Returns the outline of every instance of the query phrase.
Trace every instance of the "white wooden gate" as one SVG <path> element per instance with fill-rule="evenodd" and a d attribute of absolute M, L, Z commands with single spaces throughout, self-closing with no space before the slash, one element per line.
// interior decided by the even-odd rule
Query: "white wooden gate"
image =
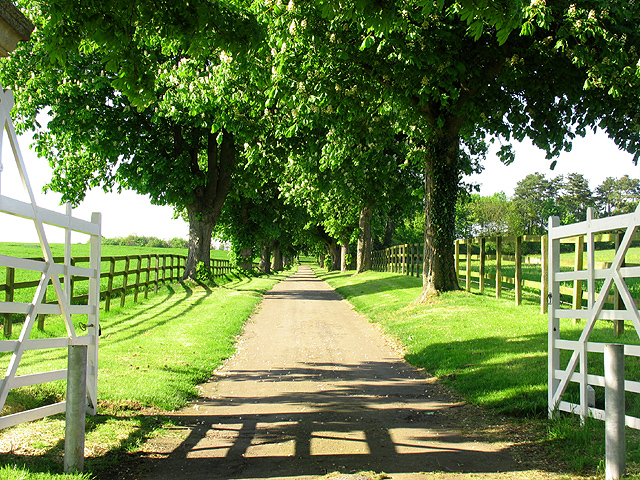
<path fill-rule="evenodd" d="M 586 221 L 560 227 L 558 216 L 549 219 L 549 286 L 548 367 L 548 398 L 549 414 L 554 415 L 558 410 L 580 414 L 583 419 L 589 416 L 604 420 L 604 410 L 588 406 L 588 386 L 604 387 L 604 376 L 588 372 L 589 355 L 604 355 L 604 344 L 589 341 L 597 320 L 618 320 L 633 325 L 636 334 L 640 336 L 640 315 L 624 279 L 640 277 L 640 267 L 624 267 L 625 255 L 640 224 L 640 207 L 633 213 L 594 220 L 592 208 L 588 210 Z M 560 272 L 560 243 L 563 238 L 586 236 L 587 265 L 585 270 Z M 595 269 L 594 234 L 615 231 L 623 230 L 624 234 L 610 268 Z M 561 308 L 560 295 L 560 283 L 582 281 L 587 287 L 587 307 L 582 309 Z M 580 337 L 576 340 L 562 339 L 561 334 L 561 319 L 581 319 L 585 321 Z M 579 403 L 563 401 L 569 382 L 579 383 Z M 605 309 L 605 302 L 614 287 L 621 298 L 621 306 L 617 309 Z M 625 356 L 640 357 L 640 345 L 624 345 Z M 640 393 L 640 381 L 625 380 L 625 391 Z M 625 422 L 630 427 L 640 429 L 640 419 L 628 415 Z M 598 292 L 596 284 L 601 284 Z M 561 355 L 562 350 L 569 352 Z"/>
<path fill-rule="evenodd" d="M 101 214 L 93 213 L 91 223 L 73 217 L 68 205 L 66 215 L 37 206 L 29 181 L 10 114 L 14 102 L 12 91 L 0 88 L 0 155 L 5 130 L 9 140 L 24 189 L 29 199 L 29 203 L 3 196 L 0 183 L 0 214 L 9 214 L 32 220 L 35 231 L 39 238 L 44 261 L 36 261 L 0 255 L 0 267 L 40 272 L 41 278 L 31 303 L 0 302 L 0 313 L 25 314 L 25 320 L 18 339 L 0 341 L 0 352 L 8 352 L 11 356 L 4 378 L 0 381 L 0 412 L 4 407 L 10 389 L 66 379 L 67 369 L 19 375 L 19 365 L 24 353 L 31 350 L 66 348 L 70 345 L 88 345 L 87 386 L 88 412 L 95 415 L 97 406 L 98 344 L 99 328 L 100 257 L 101 241 Z M 31 333 L 38 314 L 61 315 L 64 320 L 68 336 L 60 338 L 30 339 Z M 35 409 L 0 417 L 0 429 L 66 411 L 65 401 Z M 90 235 L 90 264 L 88 268 L 71 266 L 71 231 L 81 232 Z M 55 264 L 44 228 L 45 224 L 65 229 L 65 258 L 63 264 Z M 72 276 L 89 278 L 88 305 L 71 305 L 69 287 Z M 87 315 L 86 333 L 79 335 L 74 324 L 74 315 Z M 49 281 L 53 285 L 57 299 L 57 304 L 42 303 Z M 2 160 L 0 156 L 0 181 L 2 169 Z M 4 215 L 0 215 L 0 229 L 2 220 Z"/>

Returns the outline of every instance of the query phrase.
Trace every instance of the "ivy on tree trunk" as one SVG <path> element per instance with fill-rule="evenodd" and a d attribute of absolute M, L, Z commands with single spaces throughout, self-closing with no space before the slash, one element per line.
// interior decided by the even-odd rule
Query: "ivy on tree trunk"
<path fill-rule="evenodd" d="M 445 122 L 443 128 L 439 129 L 428 141 L 426 152 L 425 185 L 425 233 L 423 265 L 423 289 L 420 301 L 424 301 L 437 293 L 460 289 L 455 273 L 454 256 L 455 222 L 455 209 L 460 177 L 459 124 L 454 116 Z"/>
<path fill-rule="evenodd" d="M 331 265 L 330 270 L 333 271 L 340 269 L 340 251 L 339 246 L 336 239 L 332 239 L 332 241 L 327 245 L 331 261 Z"/>
<path fill-rule="evenodd" d="M 259 264 L 258 268 L 260 272 L 267 274 L 271 273 L 271 256 L 272 246 L 271 242 L 261 242 L 261 252 Z"/>
<path fill-rule="evenodd" d="M 283 262 L 283 258 L 282 251 L 277 243 L 276 244 L 273 249 L 273 256 L 271 266 L 271 270 L 275 272 L 283 270 L 284 267 Z"/>

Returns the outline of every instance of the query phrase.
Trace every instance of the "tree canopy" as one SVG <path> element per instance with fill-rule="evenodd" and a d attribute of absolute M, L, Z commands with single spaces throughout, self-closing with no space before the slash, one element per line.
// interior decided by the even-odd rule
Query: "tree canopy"
<path fill-rule="evenodd" d="M 462 177 L 479 168 L 490 142 L 501 142 L 500 156 L 507 164 L 514 158 L 511 143 L 528 137 L 552 160 L 590 127 L 602 129 L 621 147 L 640 157 L 640 32 L 637 28 L 640 6 L 633 2 L 538 0 L 533 2 L 490 0 L 372 2 L 357 0 L 348 6 L 335 0 L 307 2 L 186 0 L 158 6 L 153 1 L 92 3 L 77 0 L 29 1 L 40 31 L 33 44 L 6 63 L 2 80 L 16 89 L 18 107 L 25 126 L 34 126 L 36 111 L 50 110 L 49 130 L 37 136 L 38 149 L 55 163 L 60 177 L 51 184 L 75 199 L 90 185 L 129 186 L 186 212 L 194 229 L 191 244 L 194 262 L 204 256 L 200 247 L 206 244 L 233 183 L 240 186 L 234 199 L 257 199 L 256 192 L 265 188 L 265 199 L 306 205 L 310 215 L 334 216 L 316 220 L 316 231 L 336 241 L 354 228 L 351 207 L 332 214 L 329 206 L 348 205 L 356 209 L 365 269 L 373 208 L 389 219 L 405 198 L 415 199 L 416 180 L 423 182 L 424 232 L 423 297 L 457 288 L 453 250 Z M 585 202 L 586 185 L 577 174 L 564 185 L 567 211 Z M 262 181 L 245 181 L 243 174 L 261 177 Z M 307 199 L 304 203 L 291 197 L 293 192 Z M 530 229 L 541 227 L 539 220 L 531 220 Z M 415 218 L 414 208 L 407 208 L 407 216 Z M 557 204 L 534 208 L 552 210 Z M 269 176 L 268 165 L 277 165 Z"/>
<path fill-rule="evenodd" d="M 197 262 L 208 264 L 212 230 L 222 211 L 234 169 L 239 160 L 239 148 L 247 137 L 251 138 L 265 99 L 255 87 L 264 75 L 258 54 L 233 57 L 231 52 L 217 47 L 223 39 L 212 36 L 207 53 L 202 52 L 203 44 L 184 43 L 190 34 L 181 31 L 149 33 L 155 23 L 171 13 L 160 10 L 158 19 L 142 6 L 131 15 L 140 15 L 139 22 L 126 41 L 111 29 L 125 26 L 121 21 L 96 30 L 91 26 L 97 19 L 111 18 L 104 8 L 115 9 L 113 15 L 125 15 L 127 6 L 116 3 L 108 5 L 42 4 L 33 2 L 31 12 L 38 27 L 32 43 L 21 46 L 2 68 L 2 81 L 18 94 L 18 119 L 22 129 L 38 127 L 38 114 L 45 112 L 50 119 L 34 136 L 37 153 L 49 159 L 55 171 L 49 187 L 63 193 L 63 199 L 77 204 L 89 188 L 99 186 L 108 189 L 125 187 L 150 196 L 154 203 L 172 205 L 188 219 L 190 240 L 185 276 L 194 276 Z M 128 64 L 112 63 L 117 55 L 121 60 L 140 61 L 145 73 L 134 82 L 135 71 L 127 71 Z M 65 41 L 65 34 L 55 33 L 66 24 L 72 33 Z M 63 17 L 51 10 L 66 5 Z M 55 53 L 62 46 L 68 48 L 63 58 Z M 187 14 L 194 5 L 184 4 Z M 124 43 L 115 46 L 116 36 Z M 184 29 L 197 28 L 187 23 Z M 76 49 L 70 43 L 74 38 Z"/>
<path fill-rule="evenodd" d="M 621 146 L 636 153 L 638 136 L 635 124 L 638 53 L 634 49 L 640 39 L 633 19 L 639 14 L 637 5 L 594 1 L 581 3 L 578 7 L 567 2 L 512 3 L 503 17 L 489 13 L 497 3 L 438 3 L 435 9 L 417 1 L 381 6 L 371 14 L 364 11 L 364 2 L 342 13 L 332 2 L 322 3 L 318 15 L 313 3 L 275 11 L 271 24 L 279 25 L 281 34 L 275 56 L 279 69 L 296 74 L 283 75 L 282 85 L 309 76 L 318 90 L 311 99 L 321 108 L 340 109 L 343 124 L 351 122 L 358 105 L 346 97 L 338 108 L 331 101 L 334 91 L 353 92 L 354 83 L 371 116 L 391 105 L 402 133 L 415 140 L 416 151 L 424 165 L 425 209 L 424 295 L 457 287 L 453 266 L 456 200 L 462 174 L 473 170 L 474 159 L 483 158 L 489 138 L 504 142 L 500 153 L 506 163 L 513 159 L 510 142 L 528 137 L 551 158 L 570 148 L 572 139 L 594 125 L 604 129 Z"/>
<path fill-rule="evenodd" d="M 602 217 L 633 212 L 640 201 L 640 180 L 631 178 L 627 175 L 620 178 L 609 177 L 592 190 L 583 174 L 575 173 L 548 178 L 543 173 L 529 174 L 518 182 L 511 198 L 503 192 L 488 196 L 472 195 L 469 201 L 461 205 L 466 229 L 465 236 L 485 237 L 501 235 L 546 234 L 549 216 L 559 216 L 563 224 L 585 221 L 588 207 L 594 207 L 596 217 Z"/>

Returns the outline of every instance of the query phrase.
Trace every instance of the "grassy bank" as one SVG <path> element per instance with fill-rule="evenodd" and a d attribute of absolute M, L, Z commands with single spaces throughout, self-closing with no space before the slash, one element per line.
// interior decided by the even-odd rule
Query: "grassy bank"
<path fill-rule="evenodd" d="M 516 308 L 510 298 L 496 300 L 490 290 L 484 295 L 466 293 L 461 291 L 442 294 L 430 305 L 413 305 L 421 290 L 421 279 L 389 273 L 369 272 L 356 276 L 319 269 L 315 272 L 352 303 L 356 309 L 404 344 L 406 360 L 450 384 L 469 401 L 510 416 L 516 422 L 535 422 L 543 434 L 538 441 L 549 443 L 553 455 L 559 455 L 575 473 L 595 473 L 604 457 L 604 423 L 595 421 L 582 428 L 574 415 L 553 422 L 546 419 L 547 405 L 547 316 L 539 313 L 539 304 L 533 301 Z M 591 337 L 597 342 L 610 341 L 639 344 L 636 332 L 627 332 L 623 338 L 613 336 L 611 324 L 599 321 Z M 640 459 L 640 448 L 637 431 L 629 430 L 627 443 L 629 470 L 637 470 Z M 562 325 L 564 339 L 579 335 L 582 326 L 568 321 Z M 627 371 L 628 378 L 640 378 L 639 365 L 630 365 Z"/>
<path fill-rule="evenodd" d="M 226 284 L 212 288 L 179 284 L 164 287 L 144 304 L 131 304 L 122 309 L 115 309 L 101 317 L 102 331 L 100 347 L 99 394 L 101 401 L 98 416 L 87 418 L 87 427 L 85 472 L 89 475 L 61 476 L 64 444 L 64 417 L 58 416 L 0 431 L 0 478 L 39 480 L 59 479 L 116 478 L 127 469 L 127 462 L 132 460 L 126 455 L 168 423 L 160 411 L 179 408 L 198 393 L 196 385 L 208 379 L 216 368 L 234 352 L 235 339 L 265 292 L 287 275 L 287 273 L 260 277 L 228 276 Z M 7 408 L 17 410 L 50 402 L 63 397 L 65 384 L 61 382 L 13 392 Z M 65 352 L 48 352 L 42 357 L 30 359 L 21 368 L 20 374 L 46 367 L 59 368 L 65 365 Z M 47 323 L 46 335 L 57 336 L 63 323 L 52 320 Z M 1 361 L 8 362 L 6 355 Z"/>

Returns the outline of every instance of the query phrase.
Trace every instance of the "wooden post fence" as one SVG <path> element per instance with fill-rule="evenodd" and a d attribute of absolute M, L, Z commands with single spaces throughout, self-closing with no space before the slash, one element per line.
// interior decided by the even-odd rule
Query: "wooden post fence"
<path fill-rule="evenodd" d="M 585 245 L 583 236 L 578 236 L 575 241 L 575 256 L 574 271 L 579 271 L 583 270 L 584 262 L 583 263 L 584 251 L 584 245 Z M 575 280 L 574 283 L 573 302 L 572 306 L 574 310 L 578 310 L 582 308 L 582 296 L 583 288 L 581 280 Z"/>
<path fill-rule="evenodd" d="M 496 262 L 495 295 L 496 299 L 500 298 L 502 287 L 502 237 L 498 236 L 496 239 Z"/>
<path fill-rule="evenodd" d="M 123 283 L 121 291 L 121 299 L 120 306 L 123 307 L 125 306 L 126 298 L 126 293 L 128 285 L 128 278 L 130 263 L 130 257 L 126 257 L 125 264 L 125 268 L 123 272 Z"/>
<path fill-rule="evenodd" d="M 495 297 L 499 298 L 507 291 L 513 292 L 515 305 L 521 305 L 524 296 L 538 296 L 541 314 L 548 312 L 548 277 L 549 273 L 548 252 L 548 236 L 536 236 L 526 235 L 515 237 L 498 237 L 456 240 L 454 246 L 454 267 L 457 278 L 466 291 L 478 289 L 480 293 L 485 293 L 487 285 L 495 287 Z M 423 258 L 423 244 L 409 244 L 393 246 L 381 251 L 373 252 L 373 270 L 420 277 Z M 585 236 L 562 240 L 564 254 L 561 266 L 577 271 L 584 270 Z M 563 303 L 575 310 L 582 309 L 585 287 L 584 280 L 574 280 L 572 286 L 559 286 Z M 599 244 L 620 243 L 620 236 L 607 234 L 596 235 L 593 241 Z M 609 295 L 607 302 L 616 305 L 620 305 L 619 292 L 615 291 L 613 295 Z M 624 331 L 624 321 L 614 320 L 613 325 L 619 335 Z M 539 265 L 539 271 L 532 279 L 532 266 Z M 495 257 L 491 248 L 487 248 L 488 242 L 495 243 Z M 572 245 L 575 250 L 573 254 L 569 254 L 567 245 Z M 532 251 L 536 253 L 532 256 L 523 253 Z M 640 232 L 634 238 L 640 241 Z M 623 262 L 623 266 L 636 266 L 627 264 Z M 640 308 L 640 299 L 636 302 Z"/>
<path fill-rule="evenodd" d="M 471 288 L 471 256 L 472 258 L 471 249 L 471 239 L 466 239 L 466 264 L 465 287 L 467 292 L 470 292 Z"/>
<path fill-rule="evenodd" d="M 5 302 L 9 303 L 13 302 L 14 296 L 15 269 L 11 267 L 7 267 L 6 270 L 5 298 Z M 4 334 L 7 338 L 11 336 L 12 332 L 12 313 L 4 313 Z"/>
<path fill-rule="evenodd" d="M 156 294 L 160 285 L 181 280 L 186 262 L 186 256 L 174 255 L 152 254 L 148 255 L 120 256 L 104 256 L 101 260 L 103 264 L 108 263 L 108 268 L 102 268 L 101 277 L 104 281 L 105 287 L 100 291 L 100 295 L 104 302 L 104 311 L 110 311 L 112 304 L 112 298 L 120 296 L 120 305 L 125 306 L 127 296 L 133 295 L 134 302 L 138 303 L 142 290 L 146 300 L 152 284 Z M 5 283 L 0 285 L 0 292 L 4 292 L 4 302 L 10 303 L 16 301 L 16 295 L 22 295 L 23 290 L 30 290 L 30 296 L 40 281 L 34 280 L 23 281 L 16 279 L 16 272 L 14 267 L 6 267 Z M 63 280 L 69 284 L 68 290 L 72 303 L 84 304 L 87 300 L 86 290 L 87 278 L 70 275 Z M 218 278 L 231 272 L 232 268 L 229 260 L 219 259 L 211 259 L 213 277 Z M 9 338 L 12 333 L 13 314 L 9 313 L 2 313 L 4 338 Z M 90 257 L 76 257 L 70 259 L 70 266 L 75 267 L 89 264 Z M 44 331 L 46 314 L 38 314 L 37 323 L 37 328 Z M 47 293 L 45 289 L 42 302 L 47 303 Z M 31 258 L 25 260 L 43 260 L 40 258 Z M 410 268 L 407 260 L 406 271 Z M 61 257 L 53 257 L 57 262 Z"/>
<path fill-rule="evenodd" d="M 522 236 L 516 237 L 515 254 L 515 302 L 517 306 L 521 305 L 522 301 L 522 290 L 523 286 L 522 267 Z"/>
<path fill-rule="evenodd" d="M 486 247 L 486 238 L 480 238 L 480 259 L 479 274 L 480 280 L 479 289 L 480 293 L 484 293 L 485 279 Z"/>
<path fill-rule="evenodd" d="M 541 307 L 541 313 L 545 315 L 548 311 L 548 293 L 549 295 L 548 280 L 549 265 L 548 256 L 548 235 L 544 235 L 541 240 L 541 274 L 542 282 L 540 303 Z"/>
<path fill-rule="evenodd" d="M 614 310 L 620 310 L 624 305 L 622 299 L 618 290 L 617 286 L 614 285 Z M 614 331 L 616 336 L 621 336 L 624 332 L 624 320 L 614 320 L 613 323 Z M 615 245 L 616 251 L 618 250 L 622 241 L 623 237 L 623 233 L 618 232 L 615 236 Z M 622 267 L 626 266 L 625 257 L 622 261 Z"/>

